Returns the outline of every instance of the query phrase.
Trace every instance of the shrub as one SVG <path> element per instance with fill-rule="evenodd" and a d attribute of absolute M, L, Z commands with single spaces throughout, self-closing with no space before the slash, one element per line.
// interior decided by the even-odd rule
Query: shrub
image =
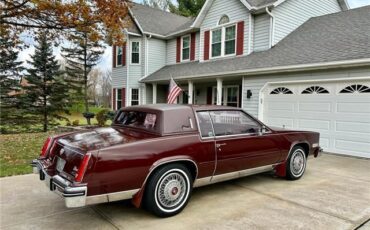
<path fill-rule="evenodd" d="M 96 117 L 98 124 L 98 126 L 105 126 L 106 121 L 108 120 L 108 115 L 107 117 L 108 110 L 106 109 L 102 109 L 104 110 L 100 110 L 96 115 Z"/>
<path fill-rule="evenodd" d="M 108 120 L 113 120 L 116 114 L 114 111 L 108 111 L 106 115 Z"/>
<path fill-rule="evenodd" d="M 89 126 L 91 124 L 90 120 L 95 117 L 95 114 L 91 112 L 84 112 L 83 115 L 86 119 Z"/>
<path fill-rule="evenodd" d="M 79 126 L 79 120 L 74 120 L 72 123 L 73 126 Z"/>

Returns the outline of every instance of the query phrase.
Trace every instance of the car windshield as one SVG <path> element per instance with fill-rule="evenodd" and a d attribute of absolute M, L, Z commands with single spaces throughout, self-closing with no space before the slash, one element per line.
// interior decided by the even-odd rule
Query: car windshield
<path fill-rule="evenodd" d="M 114 123 L 117 124 L 135 128 L 145 129 L 152 132 L 156 132 L 157 130 L 157 115 L 152 113 L 133 111 L 121 111 L 117 117 Z"/>

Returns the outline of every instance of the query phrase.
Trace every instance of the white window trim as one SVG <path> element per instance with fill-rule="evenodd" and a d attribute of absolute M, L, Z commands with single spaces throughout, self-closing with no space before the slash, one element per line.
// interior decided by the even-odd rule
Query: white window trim
<path fill-rule="evenodd" d="M 180 53 L 181 57 L 181 62 L 186 62 L 190 61 L 191 55 L 191 36 L 189 35 L 185 35 L 181 37 L 181 49 Z M 187 59 L 183 59 L 183 39 L 187 37 L 189 37 L 189 58 Z"/>
<path fill-rule="evenodd" d="M 130 64 L 133 65 L 140 65 L 141 63 L 141 42 L 139 41 L 132 40 L 134 41 L 130 41 Z M 135 42 L 139 43 L 139 53 L 138 51 L 139 55 L 139 62 L 137 63 L 133 63 L 132 60 L 132 43 L 133 43 Z"/>
<path fill-rule="evenodd" d="M 236 22 L 232 22 L 230 23 L 224 24 L 215 27 L 210 30 L 210 39 L 209 44 L 210 42 L 209 49 L 209 53 L 210 59 L 216 59 L 220 58 L 236 56 L 237 40 L 237 24 Z M 231 27 L 231 26 L 235 26 L 235 46 L 234 53 L 232 54 L 225 55 L 225 44 L 226 28 Z M 212 43 L 213 31 L 220 29 L 221 27 L 221 55 L 219 56 L 213 57 L 212 54 Z"/>
<path fill-rule="evenodd" d="M 119 65 L 118 63 L 118 51 L 120 47 L 122 50 L 122 55 L 121 53 L 122 57 L 122 59 L 123 61 L 123 48 L 120 46 L 116 46 L 116 53 L 115 51 L 116 55 L 115 60 L 116 67 L 123 66 L 122 63 L 122 60 L 121 62 Z"/>
<path fill-rule="evenodd" d="M 129 104 L 131 107 L 132 105 L 132 91 L 133 89 L 137 89 L 138 91 L 138 105 L 141 105 L 140 101 L 141 103 L 141 98 L 140 94 L 141 95 L 140 91 L 140 87 L 137 88 L 130 88 L 129 95 L 130 95 L 129 99 L 130 97 Z"/>
<path fill-rule="evenodd" d="M 227 89 L 230 88 L 236 88 L 238 89 L 237 98 L 237 106 L 239 106 L 240 102 L 240 87 L 237 85 L 225 85 L 222 87 L 223 99 L 223 103 L 222 105 L 226 106 L 227 104 Z M 217 92 L 217 86 L 213 86 L 212 91 L 212 105 L 216 103 L 215 98 L 216 95 L 214 95 L 215 90 L 215 88 Z"/>

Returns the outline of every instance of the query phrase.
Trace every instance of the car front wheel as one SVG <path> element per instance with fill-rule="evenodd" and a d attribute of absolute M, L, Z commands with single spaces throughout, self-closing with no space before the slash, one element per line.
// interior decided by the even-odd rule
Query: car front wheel
<path fill-rule="evenodd" d="M 302 177 L 305 171 L 307 162 L 306 156 L 305 152 L 303 148 L 299 146 L 293 148 L 291 153 L 288 159 L 287 164 L 286 171 L 287 179 L 294 180 L 296 180 Z"/>
<path fill-rule="evenodd" d="M 182 211 L 187 204 L 191 194 L 192 186 L 193 181 L 192 180 L 191 174 L 188 169 L 184 166 L 180 164 L 170 164 L 164 166 L 158 170 L 151 176 L 146 188 L 145 197 L 145 205 L 147 209 L 148 209 L 156 215 L 162 217 L 167 217 L 175 215 Z"/>

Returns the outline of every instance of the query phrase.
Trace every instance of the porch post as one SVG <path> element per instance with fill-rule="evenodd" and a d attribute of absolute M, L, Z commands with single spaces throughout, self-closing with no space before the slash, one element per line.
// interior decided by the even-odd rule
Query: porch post
<path fill-rule="evenodd" d="M 153 95 L 152 96 L 152 104 L 156 104 L 157 102 L 157 83 L 153 83 L 152 86 L 153 90 L 152 91 Z"/>
<path fill-rule="evenodd" d="M 223 89 L 222 85 L 223 85 L 222 79 L 218 78 L 217 79 L 217 105 L 222 105 L 222 87 Z"/>
<path fill-rule="evenodd" d="M 188 104 L 193 104 L 193 94 L 194 88 L 193 90 L 194 86 L 193 88 L 193 82 L 189 80 L 188 83 Z"/>

